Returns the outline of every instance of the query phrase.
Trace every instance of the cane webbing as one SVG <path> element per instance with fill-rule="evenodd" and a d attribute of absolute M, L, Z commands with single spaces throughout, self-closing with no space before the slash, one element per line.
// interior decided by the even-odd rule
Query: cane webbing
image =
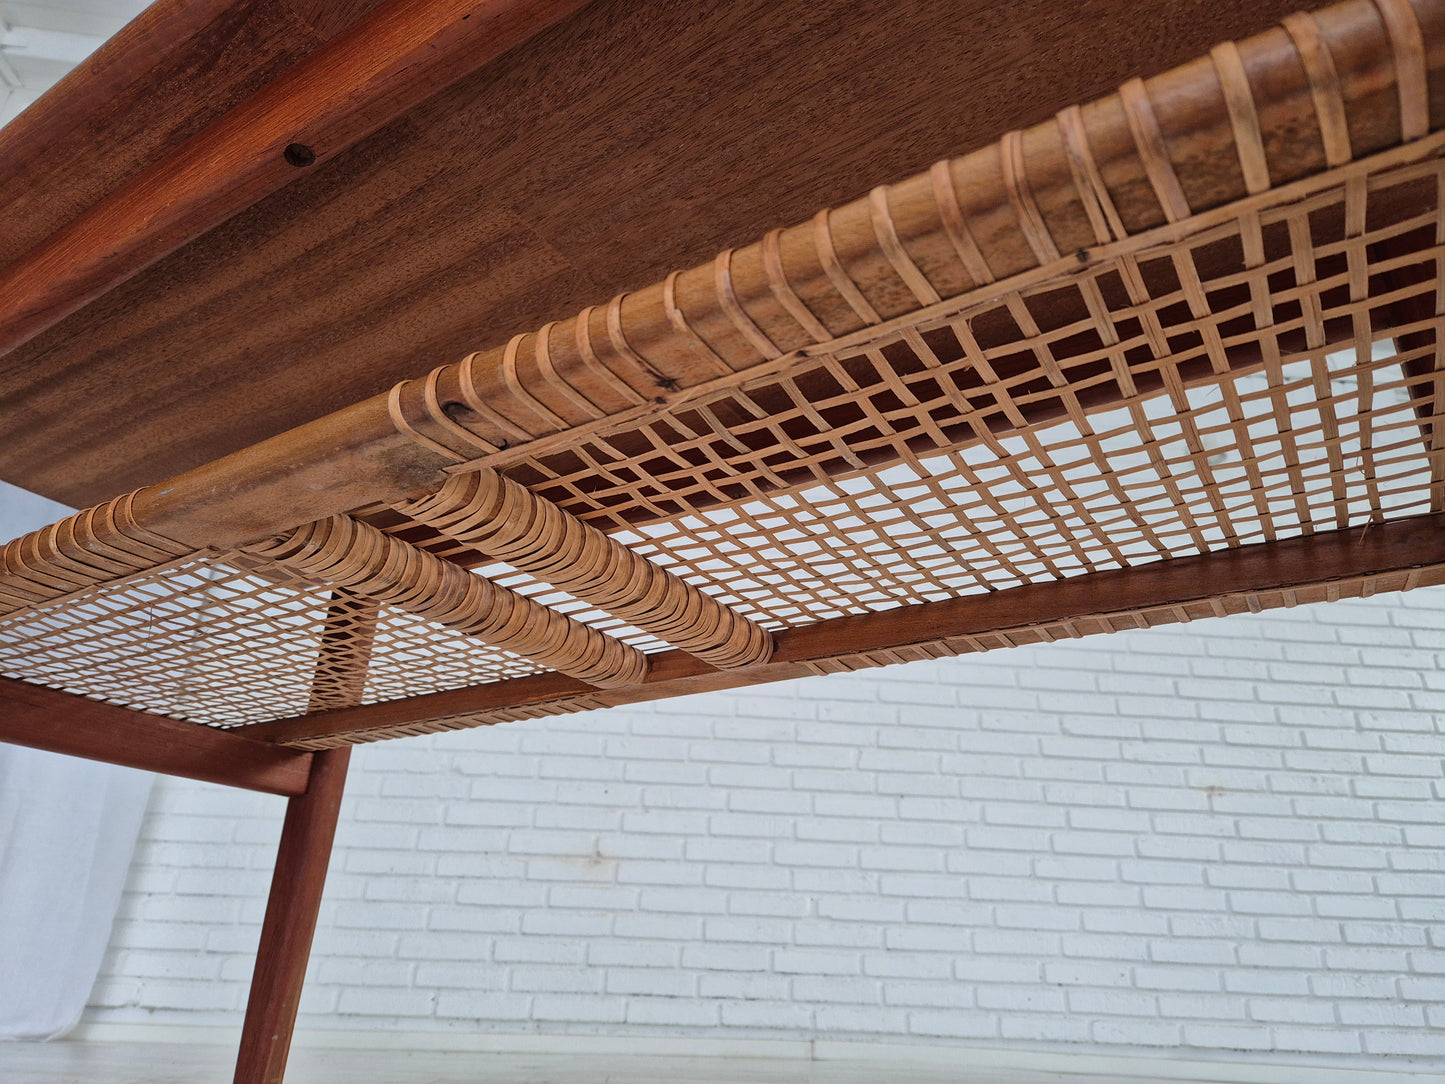
<path fill-rule="evenodd" d="M 1442 560 L 1413 557 L 1420 534 L 1366 574 L 1340 539 L 1362 527 L 1391 531 L 1445 511 L 1445 364 L 1439 341 L 1445 310 L 1445 133 L 1430 131 L 1435 13 L 1422 24 L 1409 0 L 1356 1 L 1291 21 L 1268 42 L 1223 46 L 1169 81 L 1131 82 L 1115 96 L 784 231 L 655 285 L 399 386 L 376 409 L 389 444 L 450 462 L 451 481 L 417 500 L 418 487 L 259 544 L 188 556 L 114 509 L 10 544 L 0 582 L 0 626 L 0 672 L 213 725 L 261 724 L 256 734 L 310 748 L 580 710 L 708 688 L 932 657 L 1440 582 Z M 1224 590 L 1197 583 L 1171 601 L 1093 599 L 1064 615 L 1000 613 L 965 632 L 922 623 L 865 643 L 844 637 L 858 623 L 1021 591 L 1072 590 L 1083 580 L 1331 537 L 1344 564 L 1316 579 L 1301 560 L 1266 585 Z M 352 707 L 487 683 L 500 689 L 485 710 L 403 711 L 347 732 L 327 728 Z M 1193 90 L 1201 135 L 1183 156 L 1176 137 L 1179 107 L 1161 88 Z M 1228 177 L 1229 200 L 1205 203 L 1197 174 Z M 1353 27 L 1368 47 L 1339 64 L 1340 34 Z M 1311 144 L 1303 158 L 1280 150 L 1290 138 Z M 695 657 L 653 659 L 671 642 Z"/>
<path fill-rule="evenodd" d="M 936 322 L 902 330 L 892 342 L 808 365 L 808 382 L 786 375 L 711 393 L 645 427 L 514 465 L 514 477 L 687 579 L 707 578 L 725 589 L 720 598 L 749 616 L 799 621 L 1263 541 L 1440 508 L 1442 455 L 1425 443 L 1437 410 L 1434 343 L 1395 355 L 1390 339 L 1436 321 L 1391 325 L 1385 307 L 1424 302 L 1435 311 L 1438 203 L 1445 165 L 1429 162 L 1353 177 L 1283 207 L 1255 210 L 1184 240 L 1083 269 L 1068 281 L 1023 289 Z M 1087 315 L 1046 331 L 1031 325 L 1029 302 L 1044 292 L 1056 308 L 1067 291 Z M 1200 248 L 1257 250 L 1209 281 L 1189 275 Z M 1425 201 L 1349 236 L 1346 227 L 1401 190 Z M 1131 295 L 1128 282 L 1140 268 L 1178 274 L 1169 289 Z M 982 348 L 976 329 L 1009 316 L 1015 330 L 1006 343 Z M 763 438 L 792 448 L 787 456 L 750 450 Z M 1094 347 L 1060 359 L 1058 345 L 1094 339 Z M 1402 238 L 1411 243 L 1398 257 L 1384 254 Z M 888 466 L 857 469 L 882 452 Z M 719 424 L 723 409 L 747 423 Z"/>
<path fill-rule="evenodd" d="M 367 609 L 338 619 L 327 586 L 313 579 L 279 574 L 275 567 L 239 553 L 204 553 L 118 580 L 68 600 L 47 603 L 0 620 L 0 673 L 191 721 L 227 727 L 353 703 L 368 703 L 437 689 L 522 676 L 544 670 L 538 663 L 480 644 L 477 639 L 393 607 L 383 605 L 372 633 Z M 353 695 L 358 672 L 364 676 L 363 695 Z M 316 669 L 328 631 L 323 665 Z"/>
<path fill-rule="evenodd" d="M 1401 333 L 1387 307 L 1427 299 L 1433 317 L 1440 137 L 1436 137 L 1190 223 L 1096 250 L 1086 263 L 1071 260 L 922 311 L 908 320 L 822 348 L 802 350 L 692 391 L 638 423 L 630 418 L 566 440 L 547 438 L 489 457 L 488 464 L 603 530 L 673 518 L 863 471 L 870 465 L 914 463 L 934 452 L 976 445 L 1002 461 L 1012 457 L 1002 442 L 1065 421 L 1089 439 L 1088 413 L 1117 405 L 1131 410 L 1141 448 L 1158 445 L 1137 405 L 1158 394 L 1189 423 L 1188 387 L 1221 388 L 1232 422 L 1244 421 L 1232 392 L 1233 374 L 1266 373 L 1281 386 L 1280 367 L 1298 359 L 1320 368 L 1328 348 L 1388 339 Z M 1189 435 L 1206 485 L 1211 476 L 1196 437 Z"/>
<path fill-rule="evenodd" d="M 131 510 L 135 494 L 127 494 L 7 543 L 0 551 L 0 615 L 9 614 L 99 583 L 152 567 L 189 553 L 191 548 L 163 537 L 135 522 Z"/>

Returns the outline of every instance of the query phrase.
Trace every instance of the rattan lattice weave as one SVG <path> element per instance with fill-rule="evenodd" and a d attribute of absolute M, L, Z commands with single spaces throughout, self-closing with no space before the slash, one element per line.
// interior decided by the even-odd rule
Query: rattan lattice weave
<path fill-rule="evenodd" d="M 242 546 L 192 546 L 145 519 L 147 491 L 8 546 L 0 583 L 0 672 L 218 727 L 260 724 L 253 733 L 309 748 L 584 709 L 648 697 L 649 681 L 675 691 L 880 664 L 1439 581 L 1434 563 L 1263 591 L 1220 587 L 1159 604 L 1092 605 L 1073 618 L 1008 619 L 968 634 L 908 628 L 886 643 L 789 646 L 788 633 L 861 618 L 1061 585 L 1445 512 L 1445 365 L 1438 340 L 1445 307 L 1445 141 L 1429 49 L 1445 36 L 1407 0 L 1352 1 L 1148 83 L 1134 80 L 1114 96 L 816 218 L 644 290 L 400 385 L 370 414 L 437 472 L 426 494 L 381 490 L 383 499 L 308 523 L 294 509 Z M 362 706 L 476 686 L 498 690 L 486 711 L 418 707 L 414 718 L 331 724 Z M 1195 94 L 1194 134 L 1178 135 L 1178 99 Z"/>

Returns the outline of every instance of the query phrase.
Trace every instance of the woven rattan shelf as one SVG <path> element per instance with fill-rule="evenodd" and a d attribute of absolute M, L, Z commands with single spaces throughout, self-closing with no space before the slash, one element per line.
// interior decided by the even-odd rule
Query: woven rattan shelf
<path fill-rule="evenodd" d="M 1442 137 L 1430 122 L 1445 111 L 1435 4 L 1357 0 L 1310 16 L 1089 104 L 684 272 L 394 387 L 389 394 L 210 466 L 111 502 L 8 545 L 0 578 L 0 663 L 8 675 L 305 748 L 508 720 L 654 696 L 1115 629 L 1438 580 L 1433 551 L 1401 568 L 1265 575 L 1254 590 L 1222 590 L 1205 571 L 1191 588 L 1117 607 L 1087 600 L 1059 620 L 1023 603 L 1130 569 L 1160 575 L 1174 563 L 1248 554 L 1373 526 L 1423 533 L 1445 501 L 1445 453 L 1436 448 Z M 330 600 L 354 597 L 375 603 L 340 634 Z M 975 620 L 1016 600 L 1012 620 Z"/>
<path fill-rule="evenodd" d="M 111 705 L 158 726 L 229 732 L 237 747 L 314 750 L 715 689 L 1445 583 L 1445 362 L 1439 339 L 1445 311 L 1445 1 L 1348 0 L 1087 103 L 663 279 L 397 383 L 389 392 L 9 543 L 0 555 L 0 675 Z M 20 339 L 49 318 L 37 301 L 15 326 Z M 118 199 L 134 212 L 146 193 L 126 188 Z"/>

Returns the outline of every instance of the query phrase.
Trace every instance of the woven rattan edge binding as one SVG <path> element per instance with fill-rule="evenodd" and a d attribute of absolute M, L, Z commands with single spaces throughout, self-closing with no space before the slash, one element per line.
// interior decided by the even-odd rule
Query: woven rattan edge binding
<path fill-rule="evenodd" d="M 813 234 L 817 257 L 828 281 L 848 305 L 856 316 L 867 326 L 881 322 L 882 318 L 848 275 L 838 257 L 834 243 L 831 224 L 832 210 L 822 209 L 812 219 Z"/>
<path fill-rule="evenodd" d="M 1036 261 L 1041 265 L 1059 259 L 1060 253 L 1030 189 L 1024 157 L 1021 132 L 1011 131 L 1002 138 L 1000 145 L 1003 184 L 1010 203 L 1018 215 L 1019 227 L 1027 241 Z"/>
<path fill-rule="evenodd" d="M 601 361 L 591 341 L 591 317 L 597 306 L 588 306 L 575 320 L 575 341 L 579 354 L 588 372 L 603 378 L 611 390 L 619 394 L 632 404 L 640 405 L 651 401 Z"/>
<path fill-rule="evenodd" d="M 1132 79 L 1119 88 L 1119 97 L 1145 171 L 1166 218 L 1171 222 L 1179 222 L 1188 218 L 1192 213 L 1173 165 L 1144 81 L 1140 79 Z"/>
<path fill-rule="evenodd" d="M 1306 73 L 1328 165 L 1333 168 L 1349 161 L 1353 154 L 1339 76 L 1331 54 L 1322 37 L 1318 23 L 1313 13 L 1301 12 L 1284 17 L 1282 25 L 1293 41 Z M 1392 46 L 1398 49 L 1396 41 L 1392 38 Z"/>
<path fill-rule="evenodd" d="M 762 331 L 745 310 L 739 301 L 734 287 L 731 265 L 733 249 L 724 249 L 714 260 L 714 279 L 719 303 L 733 325 L 764 359 L 775 359 L 783 353 L 772 340 Z"/>
<path fill-rule="evenodd" d="M 0 616 L 85 589 L 128 573 L 143 571 L 194 552 L 192 548 L 156 533 L 138 522 L 133 512 L 137 492 L 128 493 L 96 507 L 76 513 L 48 527 L 13 540 L 0 549 Z"/>
<path fill-rule="evenodd" d="M 749 667 L 765 661 L 773 651 L 772 637 L 762 628 L 666 570 L 651 563 L 554 505 L 494 471 L 483 469 L 454 477 L 434 495 L 396 508 L 406 519 L 425 524 L 481 553 L 532 574 L 554 586 L 722 669 Z"/>
<path fill-rule="evenodd" d="M 1217 46 L 1210 52 L 1224 96 L 1247 190 L 1252 195 L 1268 190 L 1270 182 L 1266 153 L 1253 94 L 1236 45 L 1231 41 Z"/>
<path fill-rule="evenodd" d="M 1066 154 L 1073 183 L 1095 235 L 1096 243 L 1103 244 L 1124 239 L 1129 234 L 1119 215 L 1112 196 L 1104 183 L 1091 147 L 1080 107 L 1075 104 L 1059 112 L 1055 120 Z M 940 172 L 951 177 L 948 165 L 945 161 L 934 166 L 935 176 Z M 952 190 L 951 180 L 947 188 Z"/>
<path fill-rule="evenodd" d="M 537 332 L 535 338 L 534 354 L 539 371 L 547 381 L 569 401 L 586 415 L 594 419 L 605 417 L 606 412 L 600 409 L 594 402 L 583 395 L 559 374 L 553 361 L 551 347 L 551 333 L 558 325 L 558 321 L 551 321 Z"/>
<path fill-rule="evenodd" d="M 475 380 L 475 367 L 479 354 L 473 353 L 466 358 L 459 370 L 459 390 L 465 407 L 479 417 L 491 421 L 493 425 L 508 435 L 508 439 L 529 440 L 528 431 L 512 418 L 492 406 L 478 389 Z M 445 405 L 438 402 L 433 385 L 431 394 L 426 401 L 430 410 L 440 410 L 445 414 Z"/>
<path fill-rule="evenodd" d="M 877 186 L 869 192 L 870 222 L 880 250 L 894 271 L 922 306 L 936 304 L 941 300 L 941 296 L 910 256 L 900 240 L 889 203 L 889 191 L 887 186 Z"/>
<path fill-rule="evenodd" d="M 1424 39 L 1416 16 L 1408 0 L 1374 0 L 1389 35 L 1396 67 L 1396 82 L 1400 99 L 1402 139 L 1409 141 L 1423 137 L 1429 130 L 1428 72 Z"/>
<path fill-rule="evenodd" d="M 950 243 L 973 282 L 975 288 L 993 281 L 995 277 L 987 264 L 969 227 L 960 205 L 950 160 L 941 160 L 933 165 L 929 172 L 933 198 L 939 212 L 941 224 Z"/>
<path fill-rule="evenodd" d="M 387 401 L 388 412 L 392 422 L 399 432 L 441 457 L 457 462 L 467 462 L 463 454 L 423 433 L 411 424 L 402 405 L 402 398 L 409 382 L 404 381 L 394 386 L 388 394 Z M 484 455 L 501 449 L 453 422 L 445 409 L 438 403 L 434 412 L 430 411 L 433 422 L 443 427 L 449 434 L 463 442 L 463 446 L 469 445 L 478 448 Z M 430 399 L 435 397 L 435 384 L 425 394 Z"/>
<path fill-rule="evenodd" d="M 824 342 L 832 337 L 826 326 L 822 324 L 795 292 L 790 285 L 783 265 L 779 240 L 783 230 L 775 228 L 765 236 L 763 243 L 763 255 L 770 288 L 775 298 L 816 342 Z M 679 272 L 674 272 L 667 277 L 663 302 L 670 305 L 669 313 L 676 311 L 675 294 L 675 284 Z"/>
<path fill-rule="evenodd" d="M 650 403 L 520 445 L 446 468 L 453 475 L 484 467 L 503 469 L 524 458 L 532 458 L 569 443 L 624 431 L 662 410 L 675 411 L 730 387 L 748 388 L 770 380 L 781 379 L 816 358 L 863 351 L 889 341 L 907 329 L 953 324 L 997 303 L 1001 298 L 1051 280 L 1067 280 L 1087 272 L 1088 266 L 1167 247 L 1184 238 L 1275 203 L 1291 203 L 1340 184 L 1341 177 L 1356 173 L 1363 176 L 1431 159 L 1445 152 L 1445 132 L 1436 132 L 1424 138 L 1351 163 L 1335 172 L 1309 177 L 1176 222 L 1168 223 L 1089 250 L 1087 263 L 1081 263 L 1076 254 L 1061 256 L 1058 260 L 979 287 L 927 307 L 823 342 L 804 346 L 773 359 L 660 396 L 661 403 Z"/>
<path fill-rule="evenodd" d="M 519 351 L 522 343 L 528 338 L 528 334 L 518 334 L 509 341 L 505 350 L 502 367 L 503 376 L 507 386 L 513 395 L 546 424 L 561 428 L 566 427 L 566 422 L 529 391 L 519 377 L 517 370 Z M 533 348 L 539 353 L 538 364 L 541 369 L 540 354 L 547 352 L 545 344 L 550 324 L 533 336 L 537 345 Z"/>
<path fill-rule="evenodd" d="M 642 652 L 484 578 L 455 566 L 349 517 L 339 516 L 313 523 L 276 538 L 241 548 L 243 553 L 270 561 L 288 572 L 345 589 L 478 637 L 487 643 L 598 686 L 624 686 L 639 681 L 648 669 Z"/>
<path fill-rule="evenodd" d="M 650 362 L 630 345 L 622 323 L 621 310 L 626 294 L 618 294 L 611 299 L 607 306 L 605 316 L 609 342 L 614 352 L 634 366 L 648 387 L 666 388 L 672 383 L 671 379 L 662 375 Z"/>
<path fill-rule="evenodd" d="M 681 271 L 672 271 L 664 281 L 662 295 L 663 308 L 668 323 L 695 351 L 699 358 L 719 375 L 728 373 L 732 370 L 717 353 L 691 326 L 676 300 L 676 287 Z"/>

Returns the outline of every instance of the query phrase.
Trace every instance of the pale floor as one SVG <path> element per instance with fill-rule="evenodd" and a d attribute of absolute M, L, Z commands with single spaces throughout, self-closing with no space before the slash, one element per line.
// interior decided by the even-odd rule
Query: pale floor
<path fill-rule="evenodd" d="M 576 1084 L 910 1084 L 1109 1084 L 1119 1077 L 984 1069 L 971 1072 L 951 1067 L 903 1067 L 878 1064 L 771 1059 L 684 1058 L 644 1056 L 508 1055 L 477 1053 L 343 1051 L 312 1048 L 293 1051 L 286 1076 L 287 1084 Z M 140 1043 L 61 1042 L 57 1043 L 0 1043 L 0 1082 L 12 1084 L 230 1084 L 233 1047 Z"/>

